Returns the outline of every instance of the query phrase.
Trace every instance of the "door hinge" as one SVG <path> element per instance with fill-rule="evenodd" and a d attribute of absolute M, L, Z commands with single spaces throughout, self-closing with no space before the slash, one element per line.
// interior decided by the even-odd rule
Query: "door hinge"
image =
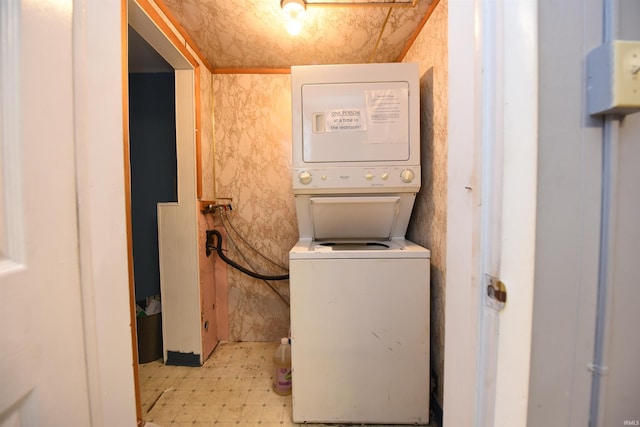
<path fill-rule="evenodd" d="M 487 274 L 485 278 L 487 293 L 487 305 L 488 305 L 498 311 L 501 311 L 505 307 L 507 299 L 507 290 L 505 285 L 502 281 L 497 278 Z"/>

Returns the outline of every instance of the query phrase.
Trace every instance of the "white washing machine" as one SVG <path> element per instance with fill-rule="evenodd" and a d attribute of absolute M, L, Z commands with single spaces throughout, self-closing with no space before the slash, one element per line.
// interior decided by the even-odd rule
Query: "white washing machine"
<path fill-rule="evenodd" d="M 420 187 L 419 142 L 419 98 L 418 69 L 415 63 L 292 67 L 293 143 L 293 183 L 300 239 L 290 253 L 291 326 L 293 383 L 293 422 L 412 424 L 427 424 L 429 419 L 429 287 L 430 251 L 404 239 L 417 191 Z"/>
<path fill-rule="evenodd" d="M 377 246 L 381 242 L 353 245 L 348 248 L 327 247 L 310 241 L 301 241 L 292 249 L 290 258 L 293 385 L 293 418 L 295 422 L 413 424 L 427 424 L 429 419 L 429 251 L 403 239 L 387 242 L 389 247 Z"/>

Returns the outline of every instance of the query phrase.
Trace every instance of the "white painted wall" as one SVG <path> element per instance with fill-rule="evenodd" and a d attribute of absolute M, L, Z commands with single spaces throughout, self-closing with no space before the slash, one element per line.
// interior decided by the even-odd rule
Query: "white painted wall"
<path fill-rule="evenodd" d="M 603 42 L 604 4 L 603 0 L 584 0 L 572 2 L 540 2 L 540 133 L 535 300 L 528 426 L 584 426 L 589 424 L 592 374 L 588 367 L 593 362 L 599 265 L 603 148 L 605 143 L 603 119 L 586 115 L 586 73 L 584 62 L 587 53 Z M 597 426 L 613 426 L 640 419 L 637 405 L 640 394 L 640 370 L 637 366 L 637 356 L 640 352 L 640 336 L 637 332 L 640 316 L 637 305 L 640 300 L 640 289 L 637 285 L 640 274 L 640 265 L 634 257 L 639 251 L 640 227 L 637 222 L 640 212 L 639 169 L 640 155 L 640 112 L 624 119 L 620 126 L 615 122 L 614 178 L 618 190 L 613 194 L 611 209 L 614 224 L 611 247 L 603 252 L 609 260 L 611 286 L 608 295 L 608 317 L 605 332 L 605 358 L 608 374 L 602 377 L 601 402 L 596 404 L 599 410 Z M 611 1 L 618 9 L 614 20 L 618 22 L 618 38 L 640 41 L 640 3 L 632 0 Z"/>
<path fill-rule="evenodd" d="M 582 112 L 585 101 L 585 72 L 582 61 L 588 50 L 598 44 L 602 30 L 600 10 L 593 2 L 565 2 L 540 8 L 540 126 L 538 198 L 538 221 L 537 225 L 534 318 L 528 424 L 532 426 L 587 426 L 590 391 L 590 376 L 586 368 L 593 355 L 596 291 L 597 285 L 602 157 L 601 142 L 602 129 Z M 591 25 L 592 31 L 582 34 L 584 25 Z M 561 38 L 555 36 L 561 28 L 567 35 Z M 570 18 L 583 15 L 586 21 Z"/>
<path fill-rule="evenodd" d="M 610 255 L 612 259 L 612 280 L 609 295 L 611 307 L 606 335 L 605 359 L 608 373 L 603 379 L 603 388 L 601 397 L 600 426 L 624 425 L 624 421 L 640 422 L 640 368 L 638 364 L 640 349 L 640 335 L 637 330 L 640 323 L 640 288 L 639 284 L 640 266 L 638 259 L 640 252 L 640 190 L 638 186 L 640 180 L 640 112 L 624 119 L 620 126 L 618 167 L 616 176 L 618 189 L 615 205 L 616 214 L 614 243 Z"/>

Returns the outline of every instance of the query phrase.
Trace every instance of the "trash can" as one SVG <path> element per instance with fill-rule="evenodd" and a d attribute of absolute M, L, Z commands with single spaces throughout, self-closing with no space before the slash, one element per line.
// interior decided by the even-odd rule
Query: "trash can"
<path fill-rule="evenodd" d="M 162 329 L 162 318 L 160 312 L 155 314 L 136 317 L 137 329 L 138 353 L 138 359 L 141 364 L 150 362 L 162 358 L 163 354 Z"/>

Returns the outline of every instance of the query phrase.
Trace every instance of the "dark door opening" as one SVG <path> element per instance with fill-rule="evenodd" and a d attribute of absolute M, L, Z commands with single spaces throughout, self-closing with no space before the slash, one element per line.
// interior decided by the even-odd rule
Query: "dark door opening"
<path fill-rule="evenodd" d="M 160 271 L 158 251 L 158 235 L 157 202 L 178 202 L 177 177 L 175 86 L 175 75 L 173 69 L 130 27 L 130 62 L 137 61 L 136 65 L 130 67 L 129 80 L 129 120 L 130 148 L 132 241 L 135 293 L 137 306 L 138 358 L 141 364 L 162 357 L 162 315 L 160 311 Z"/>

